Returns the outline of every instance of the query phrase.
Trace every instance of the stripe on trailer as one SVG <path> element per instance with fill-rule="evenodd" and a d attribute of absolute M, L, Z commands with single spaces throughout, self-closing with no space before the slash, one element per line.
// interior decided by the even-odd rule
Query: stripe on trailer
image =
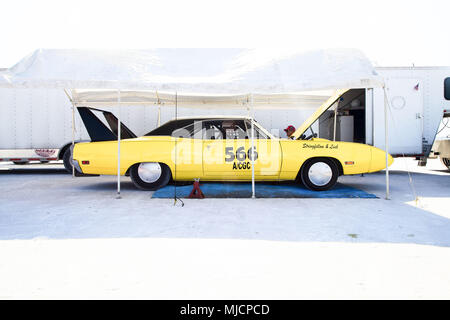
<path fill-rule="evenodd" d="M 20 161 L 24 159 L 19 158 L 12 158 L 8 160 L 11 161 Z"/>
<path fill-rule="evenodd" d="M 56 158 L 47 158 L 44 160 L 53 161 L 59 160 Z"/>
<path fill-rule="evenodd" d="M 39 158 L 29 158 L 26 160 L 31 161 L 39 161 L 43 159 Z"/>

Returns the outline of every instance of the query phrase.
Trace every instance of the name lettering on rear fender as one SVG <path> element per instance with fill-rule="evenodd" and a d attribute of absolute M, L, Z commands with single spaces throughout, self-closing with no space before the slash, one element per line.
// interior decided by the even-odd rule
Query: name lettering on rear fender
<path fill-rule="evenodd" d="M 320 144 L 313 144 L 303 143 L 302 148 L 310 149 L 314 150 L 319 149 L 338 149 L 339 145 L 337 144 L 328 144 L 324 145 Z"/>

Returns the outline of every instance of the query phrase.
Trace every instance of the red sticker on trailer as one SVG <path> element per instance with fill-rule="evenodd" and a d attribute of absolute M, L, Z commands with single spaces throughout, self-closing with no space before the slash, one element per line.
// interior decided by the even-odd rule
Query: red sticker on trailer
<path fill-rule="evenodd" d="M 55 150 L 53 149 L 35 149 L 35 153 L 40 156 L 43 157 L 49 157 L 55 154 Z"/>

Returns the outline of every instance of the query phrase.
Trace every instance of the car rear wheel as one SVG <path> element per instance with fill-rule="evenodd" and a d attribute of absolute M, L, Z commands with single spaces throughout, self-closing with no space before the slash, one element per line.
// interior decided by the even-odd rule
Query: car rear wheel
<path fill-rule="evenodd" d="M 135 186 L 139 188 L 139 189 L 153 191 L 163 187 L 168 184 L 171 178 L 171 173 L 170 168 L 166 165 L 161 163 L 155 162 L 147 162 L 133 165 L 130 170 L 130 175 L 131 179 Z"/>
<path fill-rule="evenodd" d="M 303 167 L 301 173 L 301 179 L 304 185 L 310 189 L 316 191 L 323 191 L 328 190 L 335 186 L 339 175 L 339 171 L 337 166 L 335 162 L 331 159 L 327 158 L 315 158 L 308 161 Z"/>
<path fill-rule="evenodd" d="M 63 156 L 63 163 L 66 170 L 68 172 L 71 174 L 72 174 L 72 165 L 71 160 L 72 162 L 72 156 L 70 148 L 67 148 L 64 153 Z"/>

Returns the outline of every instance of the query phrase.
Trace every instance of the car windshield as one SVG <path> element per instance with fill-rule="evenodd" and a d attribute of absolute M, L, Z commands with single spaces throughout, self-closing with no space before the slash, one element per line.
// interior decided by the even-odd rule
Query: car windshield
<path fill-rule="evenodd" d="M 270 136 L 264 132 L 260 126 L 256 124 L 256 120 L 255 122 L 254 129 L 254 137 L 257 139 L 270 139 Z M 247 120 L 245 121 L 246 127 L 247 136 L 250 138 L 252 134 L 251 129 L 251 121 Z"/>

